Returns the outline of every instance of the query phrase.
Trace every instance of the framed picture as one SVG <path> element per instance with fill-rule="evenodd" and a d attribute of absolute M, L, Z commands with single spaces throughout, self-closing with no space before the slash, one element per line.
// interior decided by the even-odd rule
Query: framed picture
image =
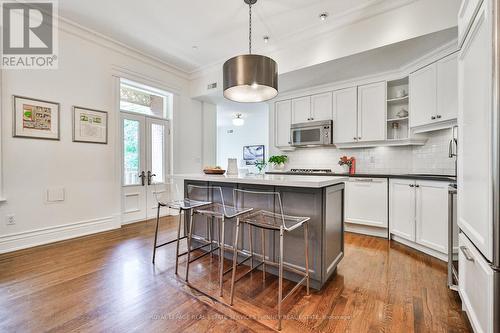
<path fill-rule="evenodd" d="M 244 146 L 243 149 L 243 159 L 245 163 L 245 165 L 255 165 L 256 162 L 260 161 L 264 161 L 265 154 L 264 152 L 265 150 L 264 145 L 253 145 L 249 146 Z"/>
<path fill-rule="evenodd" d="M 54 140 L 60 140 L 60 123 L 59 119 L 60 113 L 60 104 L 53 102 L 13 95 L 13 102 L 14 113 L 13 118 L 13 136 L 17 137 L 43 139 Z"/>
<path fill-rule="evenodd" d="M 92 143 L 107 144 L 108 134 L 108 113 L 106 112 L 77 106 L 73 106 L 73 142 L 79 142 Z"/>

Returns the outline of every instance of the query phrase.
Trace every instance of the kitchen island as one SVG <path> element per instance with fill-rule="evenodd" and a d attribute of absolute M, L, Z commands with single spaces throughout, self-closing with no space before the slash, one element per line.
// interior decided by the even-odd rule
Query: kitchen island
<path fill-rule="evenodd" d="M 338 264 L 343 257 L 344 253 L 343 218 L 344 183 L 349 178 L 343 177 L 279 175 L 244 175 L 237 176 L 193 174 L 187 175 L 175 175 L 174 178 L 184 180 L 184 191 L 187 195 L 187 185 L 210 186 L 221 186 L 226 205 L 233 205 L 233 189 L 238 189 L 254 191 L 279 192 L 281 197 L 284 213 L 288 215 L 310 217 L 309 226 L 309 264 L 312 289 L 320 289 L 335 271 Z M 284 262 L 298 269 L 303 270 L 305 265 L 303 232 L 302 227 L 285 234 L 284 245 Z M 265 244 L 265 254 L 268 259 L 277 261 L 279 238 L 279 232 L 266 231 Z M 227 219 L 224 242 L 229 248 L 233 247 L 235 222 Z M 206 224 L 203 216 L 196 216 L 193 234 L 202 237 L 206 237 Z M 249 228 L 243 228 L 241 233 L 240 248 L 249 253 Z M 260 233 L 253 229 L 252 233 L 254 253 L 261 254 L 261 243 Z M 262 201 L 251 202 L 254 209 L 269 209 L 269 202 L 263 196 Z M 295 281 L 301 280 L 299 276 L 290 272 L 285 272 L 285 278 Z M 206 191 L 199 197 L 193 199 L 212 200 L 210 192 Z M 277 276 L 277 270 L 273 267 L 266 267 L 266 271 Z M 225 255 L 228 260 L 232 258 L 231 251 L 226 251 Z M 274 206 L 277 210 L 277 202 Z"/>

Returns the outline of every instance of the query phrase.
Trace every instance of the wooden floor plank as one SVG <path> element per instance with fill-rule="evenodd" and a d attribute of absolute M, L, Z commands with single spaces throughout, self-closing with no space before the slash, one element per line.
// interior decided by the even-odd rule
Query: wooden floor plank
<path fill-rule="evenodd" d="M 257 271 L 245 277 L 236 284 L 235 306 L 231 307 L 228 303 L 230 273 L 225 276 L 225 296 L 219 299 L 217 291 L 217 256 L 207 256 L 191 265 L 189 287 L 183 281 L 185 263 L 181 262 L 180 277 L 174 274 L 175 244 L 158 249 L 156 266 L 151 264 L 152 239 L 155 223 L 148 221 L 125 226 L 121 229 L 6 254 L 0 255 L 0 332 L 103 332 L 143 331 L 152 332 L 264 332 L 276 329 L 277 278 L 268 274 L 264 284 L 261 271 Z M 394 242 L 378 238 L 346 233 L 345 256 L 338 268 L 337 273 L 320 292 L 314 291 L 307 297 L 303 287 L 287 301 L 283 308 L 286 319 L 283 324 L 283 332 L 469 332 L 471 328 L 461 308 L 460 298 L 446 287 L 446 265 L 438 260 Z M 163 218 L 160 230 L 161 242 L 174 237 L 176 218 Z M 287 281 L 284 285 L 289 290 L 294 285 Z M 246 269 L 239 266 L 238 275 Z M 225 264 L 230 267 L 230 262 L 226 259 Z"/>

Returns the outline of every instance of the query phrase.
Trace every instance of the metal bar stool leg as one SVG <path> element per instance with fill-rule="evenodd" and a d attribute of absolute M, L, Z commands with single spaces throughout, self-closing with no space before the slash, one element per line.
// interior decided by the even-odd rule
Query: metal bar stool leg
<path fill-rule="evenodd" d="M 153 265 L 155 262 L 155 258 L 157 246 L 158 230 L 159 226 L 160 210 L 161 206 L 159 202 L 158 204 L 157 211 L 156 225 L 154 243 L 153 253 L 152 260 Z"/>
<path fill-rule="evenodd" d="M 250 242 L 249 246 L 251 258 L 250 257 L 251 269 L 253 269 L 254 265 L 253 245 L 252 227 L 249 223 L 248 225 L 249 235 L 249 242 Z"/>
<path fill-rule="evenodd" d="M 224 238 L 225 228 L 224 230 L 225 222 L 224 215 L 221 219 L 220 226 L 220 241 L 219 248 L 220 246 L 219 267 L 219 293 L 222 298 L 223 295 L 223 287 L 224 267 L 224 242 L 225 242 Z"/>
<path fill-rule="evenodd" d="M 208 216 L 206 221 L 207 231 L 207 238 L 210 243 L 210 257 L 213 258 L 213 252 L 212 235 L 211 228 L 213 220 L 213 217 L 209 218 Z"/>
<path fill-rule="evenodd" d="M 280 237 L 279 268 L 279 280 L 278 301 L 278 330 L 281 330 L 282 326 L 281 324 L 282 320 L 282 302 L 283 272 L 283 228 L 280 228 Z"/>
<path fill-rule="evenodd" d="M 309 257 L 308 252 L 309 254 L 308 245 L 308 222 L 304 223 L 304 234 L 305 254 L 305 258 L 306 278 L 306 289 L 307 295 L 310 295 L 309 284 L 310 284 L 309 273 Z"/>
<path fill-rule="evenodd" d="M 181 227 L 183 215 L 182 212 L 183 211 L 180 207 L 179 209 L 179 217 L 177 235 L 176 250 L 176 254 L 175 273 L 177 276 L 178 272 L 178 267 L 179 257 L 180 239 Z"/>
<path fill-rule="evenodd" d="M 263 276 L 263 281 L 265 281 L 266 274 L 265 267 L 266 256 L 265 253 L 265 231 L 262 227 L 261 230 L 261 248 L 263 264 L 262 266 Z"/>
<path fill-rule="evenodd" d="M 193 220 L 194 210 L 191 209 L 190 214 L 189 225 L 188 236 L 188 240 L 187 257 L 186 270 L 185 281 L 188 282 L 189 268 L 191 256 L 192 235 L 193 225 Z"/>
<path fill-rule="evenodd" d="M 234 240 L 233 249 L 233 263 L 231 283 L 230 299 L 230 303 L 231 307 L 233 305 L 234 295 L 234 290 L 235 280 L 237 265 L 238 245 L 239 235 L 239 229 L 240 221 L 238 217 L 236 220 L 236 227 Z"/>

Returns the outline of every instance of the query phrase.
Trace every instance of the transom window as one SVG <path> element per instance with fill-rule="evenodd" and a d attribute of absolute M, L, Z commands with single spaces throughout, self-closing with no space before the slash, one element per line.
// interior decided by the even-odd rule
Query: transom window
<path fill-rule="evenodd" d="M 164 119 L 169 118 L 172 99 L 172 95 L 168 93 L 152 90 L 149 88 L 141 87 L 141 85 L 122 79 L 120 86 L 120 110 L 122 111 L 131 112 Z"/>

